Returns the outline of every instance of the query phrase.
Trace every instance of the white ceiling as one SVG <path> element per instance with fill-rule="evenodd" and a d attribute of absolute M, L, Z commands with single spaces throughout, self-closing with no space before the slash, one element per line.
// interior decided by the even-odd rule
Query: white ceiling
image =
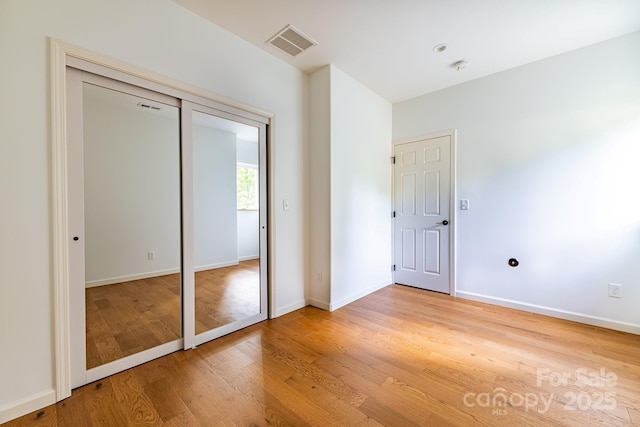
<path fill-rule="evenodd" d="M 174 0 L 174 1 L 303 71 L 310 73 L 322 66 L 332 64 L 391 102 L 401 101 L 551 56 L 640 30 L 640 0 Z M 265 42 L 289 23 L 319 44 L 293 59 Z M 461 59 L 468 61 L 467 69 L 456 72 L 450 65 Z M 439 43 L 447 43 L 448 49 L 438 55 L 431 49 Z"/>

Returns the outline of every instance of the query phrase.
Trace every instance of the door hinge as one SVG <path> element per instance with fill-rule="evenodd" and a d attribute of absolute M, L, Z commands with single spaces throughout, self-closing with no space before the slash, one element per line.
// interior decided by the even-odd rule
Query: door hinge
<path fill-rule="evenodd" d="M 394 265 L 396 264 L 392 265 L 392 271 L 396 271 L 396 265 Z"/>
<path fill-rule="evenodd" d="M 396 163 L 396 158 L 397 157 L 393 156 L 391 158 L 391 163 L 394 164 Z"/>

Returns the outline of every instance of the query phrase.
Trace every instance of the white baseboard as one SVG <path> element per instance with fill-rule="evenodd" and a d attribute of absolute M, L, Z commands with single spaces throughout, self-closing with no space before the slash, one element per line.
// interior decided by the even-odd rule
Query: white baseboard
<path fill-rule="evenodd" d="M 311 298 L 313 299 L 308 299 L 308 305 L 327 311 L 330 311 L 330 303 Z"/>
<path fill-rule="evenodd" d="M 255 254 L 257 255 L 250 255 L 239 257 L 238 258 L 239 261 L 245 261 L 258 259 L 260 258 L 259 254 Z"/>
<path fill-rule="evenodd" d="M 329 309 L 329 311 L 333 311 L 338 309 L 348 304 L 379 290 L 392 284 L 390 280 L 389 282 L 385 282 L 376 286 L 371 287 L 336 302 L 331 302 Z"/>
<path fill-rule="evenodd" d="M 364 297 L 368 295 L 392 284 L 393 282 L 389 281 L 366 289 L 350 296 L 342 299 L 336 302 L 329 302 L 318 300 L 313 298 L 308 300 L 308 304 L 317 308 L 328 311 L 334 311 L 348 304 Z"/>
<path fill-rule="evenodd" d="M 0 407 L 0 424 L 4 423 L 56 403 L 56 398 L 55 391 L 53 389 L 41 392 L 20 400 Z"/>
<path fill-rule="evenodd" d="M 454 296 L 472 300 L 525 311 L 578 322 L 591 325 L 640 335 L 640 325 L 628 322 L 619 321 L 611 319 L 581 313 L 558 309 L 506 299 L 469 292 L 457 291 Z"/>
<path fill-rule="evenodd" d="M 308 305 L 306 300 L 302 300 L 281 308 L 276 308 L 272 313 L 272 318 L 280 317 L 281 316 L 302 308 Z"/>

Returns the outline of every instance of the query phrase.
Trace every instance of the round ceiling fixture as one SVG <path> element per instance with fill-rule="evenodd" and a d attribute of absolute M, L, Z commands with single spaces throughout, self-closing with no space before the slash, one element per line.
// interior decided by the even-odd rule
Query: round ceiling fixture
<path fill-rule="evenodd" d="M 435 46 L 432 49 L 434 53 L 440 53 L 444 52 L 447 48 L 447 45 L 445 44 L 439 44 Z"/>
<path fill-rule="evenodd" d="M 461 60 L 452 64 L 452 66 L 456 71 L 460 71 L 465 68 L 467 67 L 468 63 L 466 60 Z"/>

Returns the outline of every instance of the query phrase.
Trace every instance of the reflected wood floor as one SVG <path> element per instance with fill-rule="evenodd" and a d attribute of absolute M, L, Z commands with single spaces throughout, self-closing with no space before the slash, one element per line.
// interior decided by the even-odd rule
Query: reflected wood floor
<path fill-rule="evenodd" d="M 181 334 L 181 313 L 180 274 L 172 274 L 122 283 L 88 288 L 85 293 L 87 323 L 86 336 L 87 365 L 89 369 L 179 338 Z M 259 260 L 242 261 L 239 265 L 197 272 L 195 276 L 196 314 L 196 334 L 260 313 L 259 282 Z"/>
<path fill-rule="evenodd" d="M 640 336 L 590 326 L 433 293 L 394 284 L 332 313 L 308 307 L 272 320 L 265 321 L 190 350 L 177 352 L 75 390 L 71 398 L 11 422 L 9 426 L 124 426 L 128 425 L 179 426 L 476 426 L 618 426 L 640 425 Z"/>
<path fill-rule="evenodd" d="M 242 261 L 238 266 L 221 268 L 197 272 L 195 280 L 196 307 L 195 305 L 196 335 L 204 332 L 260 313 L 260 291 L 259 260 Z"/>

